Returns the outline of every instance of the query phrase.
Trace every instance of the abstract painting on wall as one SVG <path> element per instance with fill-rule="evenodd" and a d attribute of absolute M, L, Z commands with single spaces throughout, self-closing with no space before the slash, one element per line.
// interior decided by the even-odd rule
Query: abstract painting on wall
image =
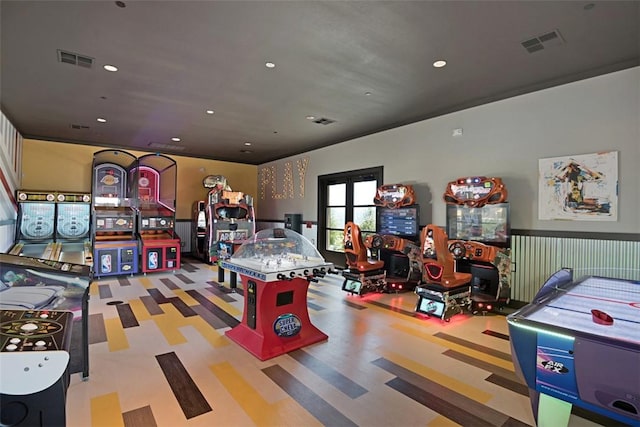
<path fill-rule="evenodd" d="M 578 220 L 601 221 L 616 221 L 618 208 L 618 151 L 612 151 L 591 154 L 539 159 L 539 212 L 538 216 L 540 220 Z"/>

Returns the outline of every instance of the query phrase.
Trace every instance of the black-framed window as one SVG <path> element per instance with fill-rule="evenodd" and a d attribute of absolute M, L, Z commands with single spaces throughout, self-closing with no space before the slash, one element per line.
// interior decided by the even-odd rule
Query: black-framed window
<path fill-rule="evenodd" d="M 354 221 L 361 229 L 364 235 L 376 232 L 376 208 L 373 202 L 377 188 L 382 185 L 383 175 L 383 166 L 371 168 L 318 176 L 318 249 L 326 260 L 340 266 L 345 266 L 344 243 L 344 226 L 347 221 Z"/>

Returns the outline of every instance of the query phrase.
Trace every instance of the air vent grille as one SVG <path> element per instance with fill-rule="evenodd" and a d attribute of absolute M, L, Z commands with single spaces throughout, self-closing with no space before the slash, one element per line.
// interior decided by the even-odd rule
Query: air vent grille
<path fill-rule="evenodd" d="M 555 46 L 563 45 L 564 40 L 558 29 L 550 31 L 541 35 L 529 38 L 526 40 L 521 42 L 521 44 L 529 53 L 533 53 L 542 50 Z"/>
<path fill-rule="evenodd" d="M 319 118 L 312 121 L 315 122 L 313 123 L 324 125 L 328 125 L 336 122 L 334 120 L 326 118 Z"/>
<path fill-rule="evenodd" d="M 61 50 L 57 50 L 59 62 L 75 65 L 85 68 L 92 68 L 93 64 L 93 58 L 87 56 L 81 55 L 66 51 Z"/>
<path fill-rule="evenodd" d="M 83 130 L 90 129 L 90 127 L 85 125 L 72 124 L 69 126 L 73 129 L 78 130 Z"/>

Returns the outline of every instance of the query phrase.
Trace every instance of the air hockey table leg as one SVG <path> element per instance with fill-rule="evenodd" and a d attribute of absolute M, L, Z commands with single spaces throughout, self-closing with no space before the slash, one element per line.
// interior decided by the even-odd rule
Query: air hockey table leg
<path fill-rule="evenodd" d="M 537 420 L 537 427 L 559 427 L 568 426 L 572 408 L 572 404 L 570 403 L 542 393 L 540 393 L 538 397 Z"/>

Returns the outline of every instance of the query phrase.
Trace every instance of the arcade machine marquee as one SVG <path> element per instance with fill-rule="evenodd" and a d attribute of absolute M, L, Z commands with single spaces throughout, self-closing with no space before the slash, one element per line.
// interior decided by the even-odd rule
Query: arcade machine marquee
<path fill-rule="evenodd" d="M 291 230 L 278 228 L 262 230 L 243 243 L 230 259 L 221 262 L 221 267 L 240 274 L 245 290 L 244 309 L 242 322 L 225 333 L 229 338 L 240 345 L 259 359 L 266 360 L 277 356 L 327 339 L 329 337 L 311 323 L 307 307 L 307 292 L 310 281 L 315 281 L 331 271 L 332 264 L 326 262 L 311 243 L 301 235 Z"/>

